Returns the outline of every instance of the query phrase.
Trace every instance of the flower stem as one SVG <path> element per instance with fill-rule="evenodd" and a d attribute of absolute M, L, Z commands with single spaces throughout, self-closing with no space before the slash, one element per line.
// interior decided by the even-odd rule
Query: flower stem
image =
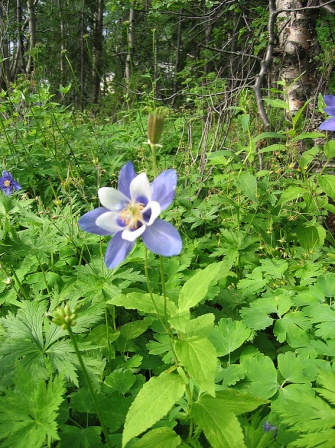
<path fill-rule="evenodd" d="M 108 432 L 104 422 L 100 408 L 90 379 L 88 374 L 80 352 L 77 344 L 76 339 L 73 333 L 70 325 L 68 324 L 67 329 L 76 354 L 79 362 L 87 384 L 93 400 L 101 426 L 103 432 L 105 436 L 106 441 L 109 448 L 112 448 L 111 441 L 110 443 Z"/>

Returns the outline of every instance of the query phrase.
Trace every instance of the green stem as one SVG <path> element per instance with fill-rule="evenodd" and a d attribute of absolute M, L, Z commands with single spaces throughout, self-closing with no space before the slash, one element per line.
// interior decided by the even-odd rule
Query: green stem
<path fill-rule="evenodd" d="M 112 448 L 111 441 L 110 443 L 108 432 L 104 422 L 100 408 L 98 403 L 96 397 L 95 393 L 84 363 L 80 352 L 74 335 L 69 324 L 67 328 L 70 338 L 74 348 L 81 367 L 83 373 L 88 387 L 92 397 L 102 429 L 105 436 L 106 441 L 109 448 Z"/>

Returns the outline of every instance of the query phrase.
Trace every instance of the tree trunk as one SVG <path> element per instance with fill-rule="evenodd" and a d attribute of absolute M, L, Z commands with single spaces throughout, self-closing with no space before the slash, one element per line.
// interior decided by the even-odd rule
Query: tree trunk
<path fill-rule="evenodd" d="M 102 77 L 102 65 L 103 35 L 103 12 L 104 4 L 103 0 L 98 0 L 97 10 L 94 15 L 94 38 L 93 42 L 94 46 L 94 52 L 93 83 L 93 103 L 96 104 L 98 103 L 100 96 L 100 85 Z"/>
<path fill-rule="evenodd" d="M 37 3 L 38 2 L 33 0 L 29 0 L 27 1 L 28 13 L 28 21 L 29 43 L 29 55 L 26 68 L 26 73 L 30 73 L 34 70 L 33 63 L 33 56 L 32 52 L 36 45 L 36 22 L 35 7 Z"/>
<path fill-rule="evenodd" d="M 128 48 L 126 60 L 125 71 L 125 80 L 127 85 L 129 86 L 130 82 L 131 74 L 131 64 L 134 46 L 134 9 L 132 5 L 130 8 L 129 14 L 128 35 Z"/>
<path fill-rule="evenodd" d="M 318 44 L 316 38 L 316 32 L 315 28 L 318 9 L 304 9 L 306 2 L 302 0 L 277 0 L 276 5 L 277 11 L 282 11 L 277 14 L 277 28 L 279 43 L 279 50 L 281 57 L 280 62 L 280 77 L 285 81 L 286 87 L 286 99 L 288 103 L 290 112 L 294 115 L 303 105 L 306 100 L 312 96 L 317 86 L 317 81 L 316 68 L 313 63 L 313 58 L 318 52 Z M 314 6 L 318 4 L 317 0 L 307 1 L 308 6 Z"/>

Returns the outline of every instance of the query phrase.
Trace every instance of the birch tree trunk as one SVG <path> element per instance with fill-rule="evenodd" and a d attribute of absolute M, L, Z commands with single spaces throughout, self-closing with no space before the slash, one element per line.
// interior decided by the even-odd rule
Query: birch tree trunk
<path fill-rule="evenodd" d="M 134 46 L 134 10 L 133 5 L 131 5 L 129 13 L 128 35 L 127 37 L 128 43 L 128 47 L 126 59 L 125 70 L 125 80 L 127 85 L 129 86 L 130 82 L 131 74 L 131 68 L 132 58 Z"/>
<path fill-rule="evenodd" d="M 313 62 L 313 58 L 318 52 L 318 44 L 316 38 L 316 32 L 315 28 L 318 9 L 303 9 L 307 6 L 314 6 L 318 4 L 318 0 L 309 0 L 308 2 L 301 0 L 276 0 L 276 8 L 279 12 L 277 16 L 277 30 L 279 42 L 279 51 L 281 56 L 279 74 L 286 84 L 286 99 L 288 103 L 291 114 L 295 114 L 303 105 L 306 100 L 312 96 L 317 86 L 317 81 L 316 68 Z"/>

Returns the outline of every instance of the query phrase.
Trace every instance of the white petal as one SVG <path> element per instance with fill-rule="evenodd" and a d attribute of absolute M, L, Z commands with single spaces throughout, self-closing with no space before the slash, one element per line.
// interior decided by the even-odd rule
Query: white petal
<path fill-rule="evenodd" d="M 125 208 L 125 204 L 130 203 L 129 199 L 123 193 L 116 189 L 111 187 L 101 187 L 98 191 L 99 200 L 104 207 L 110 210 L 115 211 L 120 211 Z"/>
<path fill-rule="evenodd" d="M 149 226 L 153 224 L 153 223 L 160 214 L 161 212 L 161 208 L 159 203 L 155 201 L 152 201 L 144 211 L 145 213 L 146 209 L 151 209 L 151 215 L 149 221 L 145 223 L 145 224 Z"/>
<path fill-rule="evenodd" d="M 133 231 L 129 230 L 128 228 L 123 231 L 122 234 L 122 238 L 125 240 L 133 242 L 131 241 L 133 241 L 141 235 L 143 234 L 146 229 L 146 225 L 143 225 L 137 229 Z"/>
<path fill-rule="evenodd" d="M 151 196 L 152 192 L 151 190 L 151 186 L 147 177 L 146 173 L 142 173 L 138 175 L 131 181 L 130 186 L 130 191 L 131 199 L 134 200 L 145 197 L 149 203 L 151 200 Z"/>
<path fill-rule="evenodd" d="M 96 220 L 96 225 L 101 228 L 112 233 L 115 233 L 124 230 L 125 227 L 120 226 L 117 222 L 120 216 L 119 212 L 110 211 L 102 214 Z"/>

